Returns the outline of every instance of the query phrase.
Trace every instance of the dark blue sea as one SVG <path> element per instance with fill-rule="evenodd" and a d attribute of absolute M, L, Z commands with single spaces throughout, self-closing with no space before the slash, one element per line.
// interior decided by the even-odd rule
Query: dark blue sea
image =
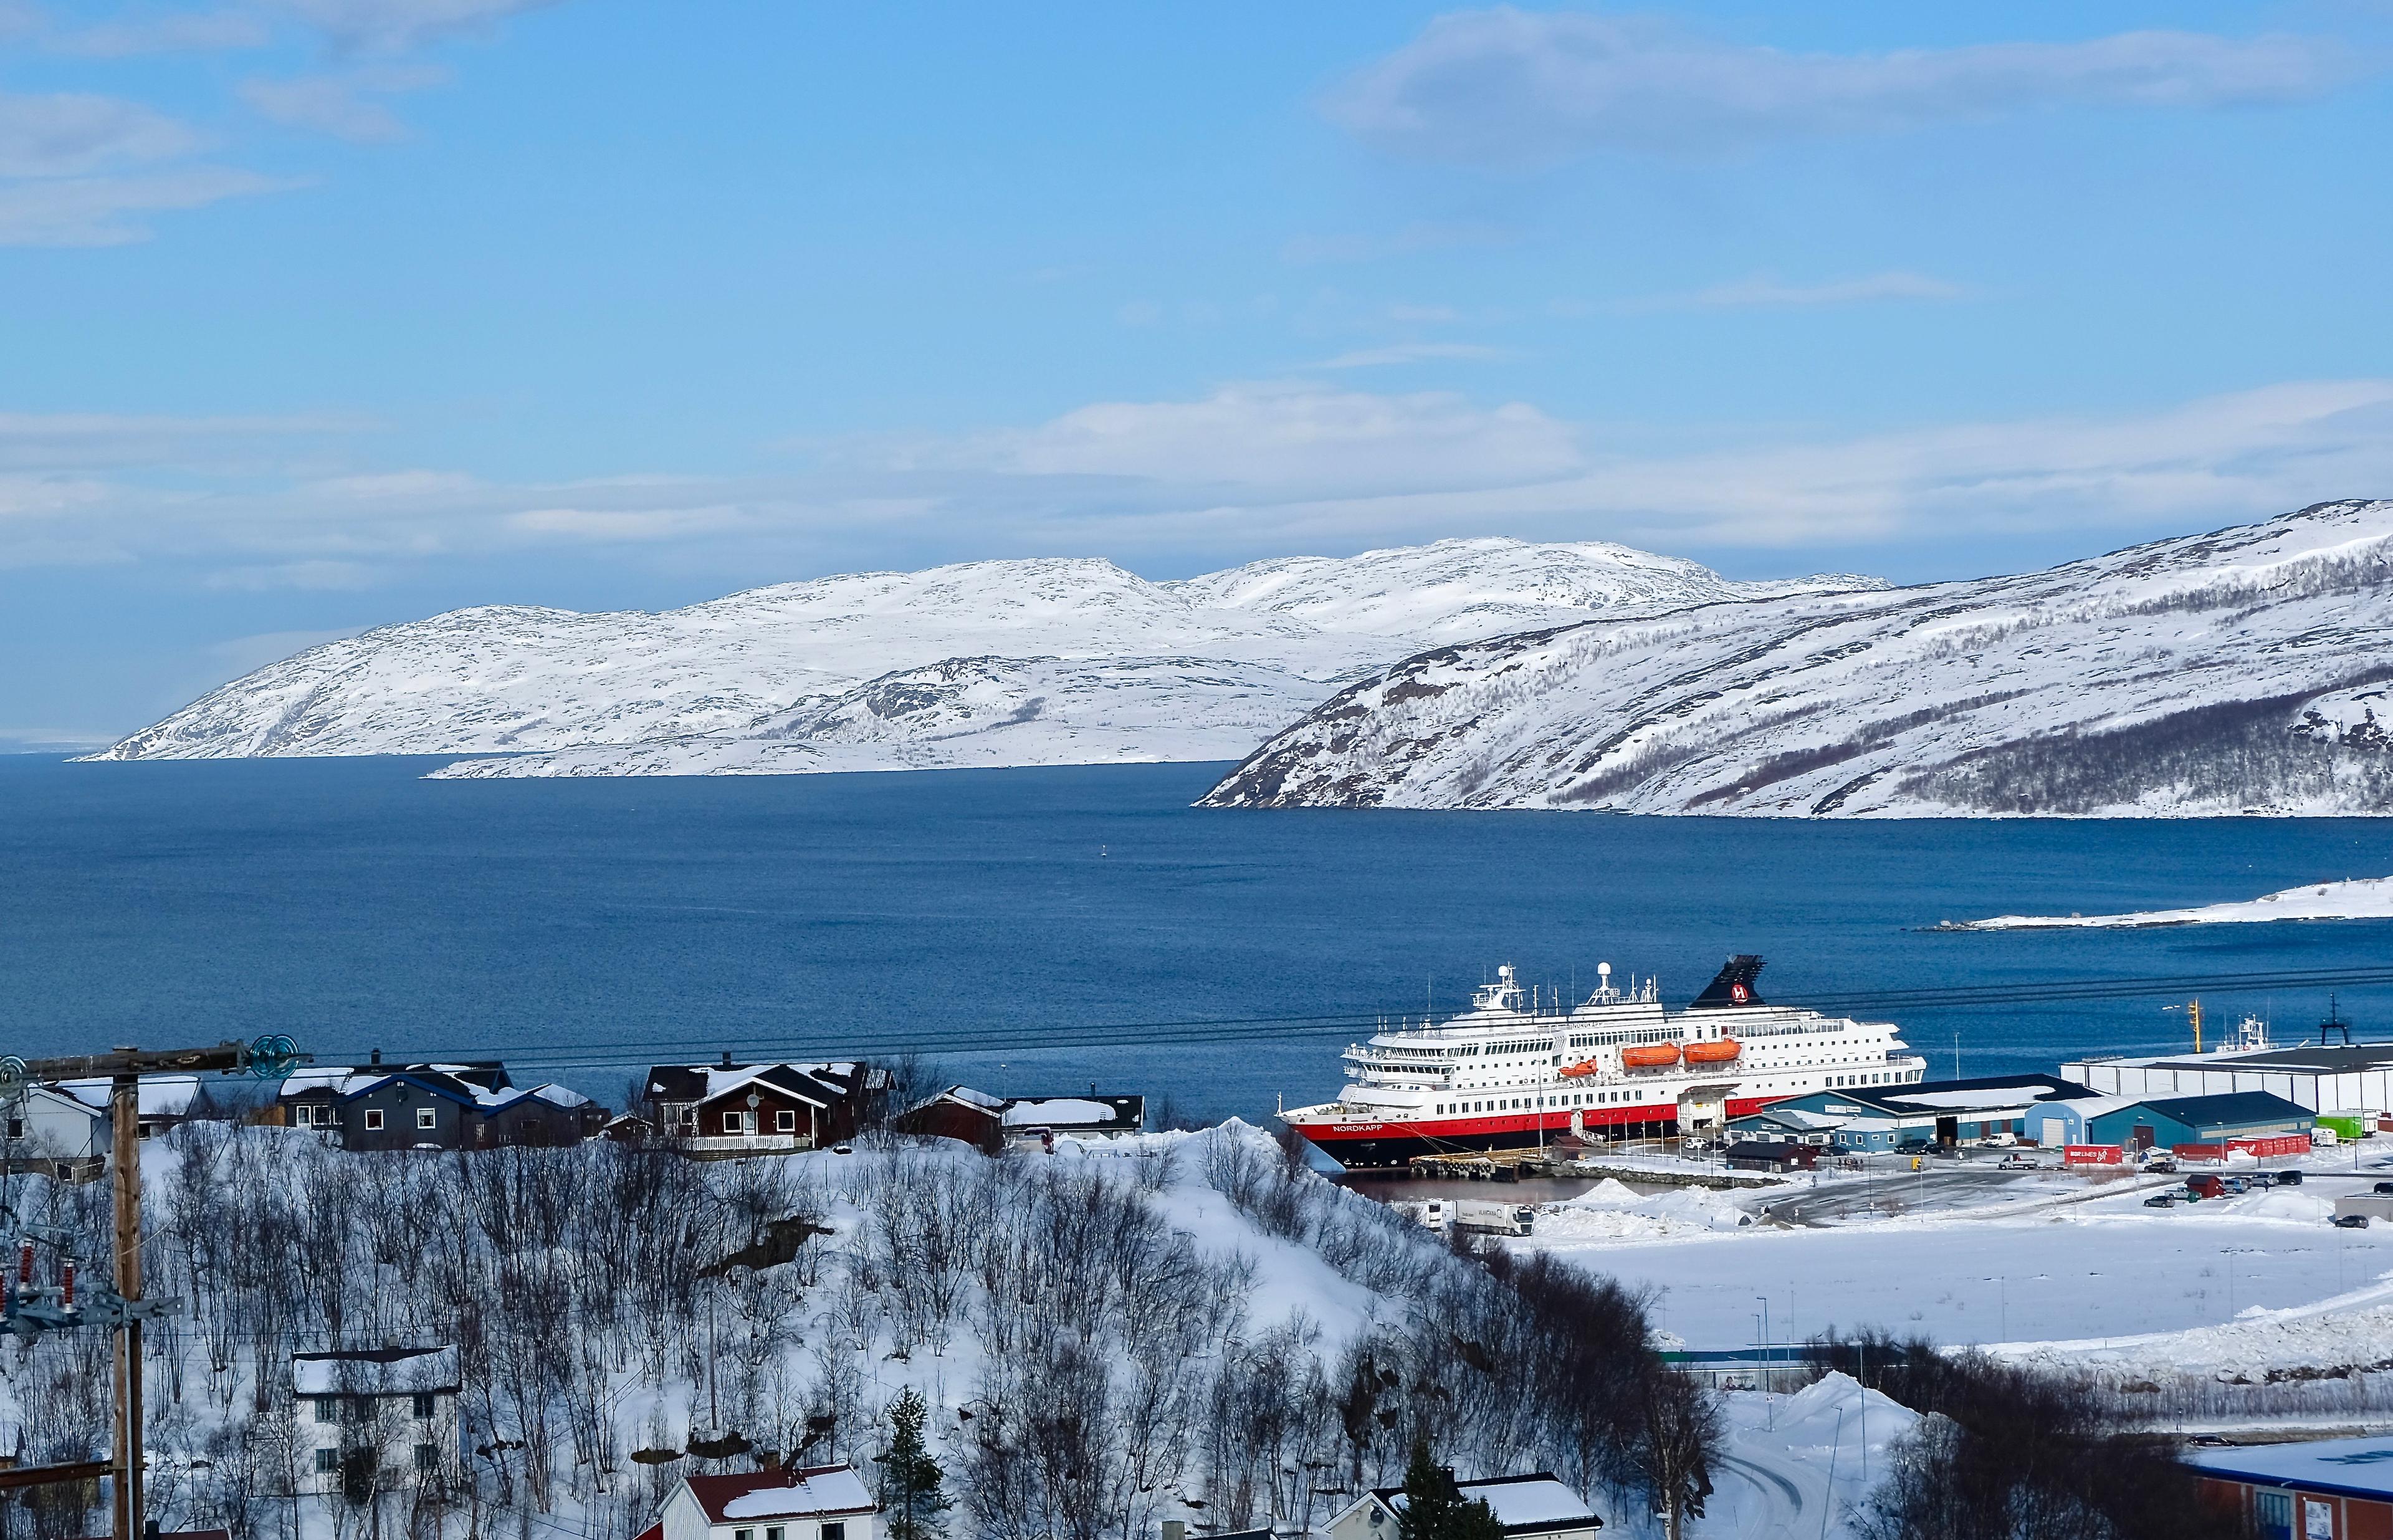
<path fill-rule="evenodd" d="M 2393 873 L 2393 824 L 2357 820 L 1819 823 L 1539 814 L 1196 811 L 1188 805 L 1225 767 L 1182 765 L 705 779 L 427 781 L 417 759 L 80 764 L 0 757 L 0 1051 L 31 1057 L 134 1043 L 156 1048 L 286 1032 L 320 1058 L 504 1056 L 521 1079 L 558 1078 L 616 1105 L 634 1067 L 656 1060 L 924 1050 L 955 1077 L 1007 1093 L 1140 1090 L 1202 1116 L 1317 1100 L 1335 1090 L 1344 1030 L 1301 1032 L 1268 1020 L 1453 1009 L 1501 961 L 1540 985 L 1587 989 L 1598 961 L 1661 977 L 1667 998 L 1682 1002 L 1735 950 L 1765 954 L 1764 994 L 1783 996 L 2384 965 L 2393 948 L 2393 921 L 2000 934 L 1932 934 L 1938 920 L 2008 912 L 2108 912 L 2245 898 L 2308 881 Z M 2073 1053 L 2177 1047 L 2185 1029 L 2153 998 L 1890 1011 L 1939 1074 L 2047 1067 Z M 2271 1013 L 2281 1038 L 2308 1032 L 2329 1006 L 2324 990 L 2208 992 L 2216 1026 L 2248 1008 Z M 2339 1004 L 2363 1036 L 2393 1036 L 2393 989 L 2344 989 Z M 1193 1023 L 1253 1022 L 1240 1041 L 1197 1042 Z"/>

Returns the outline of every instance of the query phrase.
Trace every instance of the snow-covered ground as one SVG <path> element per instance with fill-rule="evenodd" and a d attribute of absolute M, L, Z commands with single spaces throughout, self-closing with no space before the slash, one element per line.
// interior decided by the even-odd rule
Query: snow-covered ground
<path fill-rule="evenodd" d="M 1759 1540 L 1792 1535 L 1842 1536 L 1855 1533 L 1851 1521 L 1888 1468 L 1890 1446 L 1918 1424 L 1918 1415 L 1841 1374 L 1831 1374 L 1791 1396 L 1733 1391 L 1723 1398 L 1729 1433 L 1726 1449 L 1714 1475 L 1715 1494 L 1703 1519 L 1690 1526 L 1690 1533 L 1706 1540 Z"/>
<path fill-rule="evenodd" d="M 1701 607 L 1658 617 L 1613 617 L 1420 653 L 1338 694 L 1256 752 L 1206 798 L 1208 805 L 1513 808 L 1763 816 L 2379 815 L 2393 807 L 2393 762 L 2377 711 L 2393 708 L 2381 676 L 2393 612 L 2393 501 L 2321 504 L 2248 527 L 2168 540 L 2036 572 L 1872 593 L 1808 595 Z"/>
<path fill-rule="evenodd" d="M 2247 901 L 2227 902 L 2194 907 L 2105 915 L 2033 916 L 2009 915 L 1942 925 L 1939 929 L 1957 931 L 1994 931 L 2082 928 L 2132 928 L 2178 925 L 2393 918 L 2393 877 L 2347 880 L 2284 890 Z"/>
<path fill-rule="evenodd" d="M 518 605 L 466 608 L 320 645 L 237 680 L 94 757 L 107 759 L 459 753 L 510 756 L 453 765 L 454 777 L 751 774 L 1238 758 L 1351 679 L 1432 646 L 1575 622 L 1600 613 L 1655 614 L 1711 602 L 1885 586 L 1877 580 L 1838 575 L 1775 582 L 1731 581 L 1693 562 L 1597 542 L 1550 543 L 1476 538 L 1331 558 L 1278 558 L 1181 581 L 1152 582 L 1099 558 L 971 562 L 918 572 L 854 574 L 761 588 L 673 611 L 586 614 Z"/>
<path fill-rule="evenodd" d="M 2346 1232 L 2328 1225 L 2333 1193 L 2351 1190 L 2351 1179 L 2325 1174 L 2304 1186 L 2165 1209 L 2144 1207 L 2150 1185 L 2122 1183 L 2088 1198 L 2083 1179 L 2063 1176 L 2001 1188 L 1977 1203 L 1874 1216 L 1864 1208 L 1819 1228 L 1738 1222 L 1785 1194 L 1677 1192 L 1642 1197 L 1613 1183 L 1541 1212 L 1532 1246 L 1654 1292 L 1655 1325 L 1693 1349 L 1721 1351 L 1758 1343 L 1767 1299 L 1769 1336 L 1780 1343 L 1866 1325 L 1948 1343 L 2028 1344 L 2112 1339 L 2278 1319 L 2272 1312 L 2304 1311 L 2324 1317 L 2393 1294 L 2393 1227 Z M 1904 1202 L 1903 1176 L 1879 1183 L 1886 1207 Z"/>

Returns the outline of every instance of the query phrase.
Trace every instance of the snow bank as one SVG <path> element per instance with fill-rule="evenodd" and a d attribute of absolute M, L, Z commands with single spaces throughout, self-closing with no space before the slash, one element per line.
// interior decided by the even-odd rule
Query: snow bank
<path fill-rule="evenodd" d="M 2284 890 L 2249 901 L 2227 902 L 2196 907 L 2089 916 L 2044 917 L 2010 915 L 1939 926 L 1949 931 L 1992 931 L 2081 928 L 2132 928 L 2215 923 L 2257 923 L 2282 920 L 2324 920 L 2393 918 L 2393 877 L 2344 881 Z"/>

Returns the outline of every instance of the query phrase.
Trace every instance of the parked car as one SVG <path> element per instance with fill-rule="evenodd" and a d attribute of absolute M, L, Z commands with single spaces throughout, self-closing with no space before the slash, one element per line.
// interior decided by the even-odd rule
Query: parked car
<path fill-rule="evenodd" d="M 2150 1157 L 2145 1162 L 2142 1168 L 2149 1172 L 2169 1174 L 2178 1172 L 2179 1167 L 2175 1155 L 2162 1155 Z"/>
<path fill-rule="evenodd" d="M 2330 1222 L 2335 1227 L 2349 1229 L 2366 1229 L 2369 1225 L 2369 1218 L 2366 1214 L 2352 1213 L 2334 1217 Z"/>
<path fill-rule="evenodd" d="M 2304 1181 L 2304 1175 L 2299 1169 L 2284 1169 L 2274 1174 L 2274 1181 L 2276 1186 L 2300 1186 Z"/>
<path fill-rule="evenodd" d="M 2242 1176 L 2230 1176 L 2223 1179 L 2225 1191 L 2230 1194 L 2240 1195 L 2247 1193 L 2252 1189 L 2249 1180 Z"/>
<path fill-rule="evenodd" d="M 2144 1207 L 2165 1208 L 2172 1207 L 2181 1201 L 2185 1201 L 2185 1195 L 2178 1191 L 2171 1190 L 2156 1194 L 2144 1199 Z"/>
<path fill-rule="evenodd" d="M 2373 1185 L 2373 1192 L 2378 1194 L 2393 1194 L 2393 1181 L 2380 1181 Z"/>
<path fill-rule="evenodd" d="M 2032 1158 L 2016 1154 L 2004 1156 L 1998 1163 L 1998 1169 L 2014 1170 L 2031 1170 L 2040 1168 L 2040 1163 Z"/>

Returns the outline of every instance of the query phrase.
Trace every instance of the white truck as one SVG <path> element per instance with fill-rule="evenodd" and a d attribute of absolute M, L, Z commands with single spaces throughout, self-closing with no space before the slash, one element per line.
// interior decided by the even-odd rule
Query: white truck
<path fill-rule="evenodd" d="M 1513 1236 L 1527 1236 L 1533 1234 L 1536 1212 L 1534 1207 L 1512 1203 L 1463 1199 L 1455 1201 L 1454 1228 L 1467 1232 Z"/>

